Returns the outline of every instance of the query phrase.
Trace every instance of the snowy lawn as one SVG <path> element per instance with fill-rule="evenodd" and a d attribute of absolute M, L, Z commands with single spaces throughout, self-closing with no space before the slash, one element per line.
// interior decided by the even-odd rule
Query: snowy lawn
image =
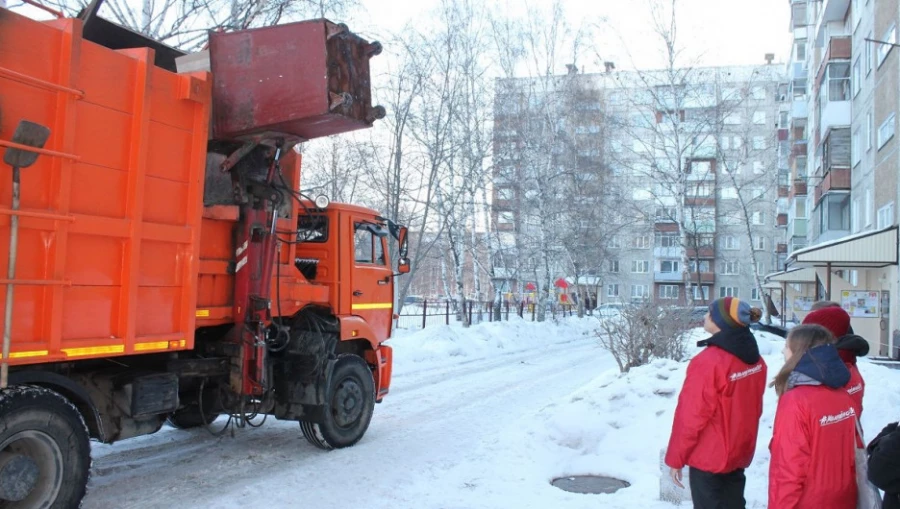
<path fill-rule="evenodd" d="M 559 501 L 554 507 L 587 507 L 597 504 L 607 507 L 666 508 L 674 504 L 659 501 L 661 452 L 667 444 L 678 394 L 684 379 L 687 363 L 659 359 L 649 365 L 633 369 L 626 375 L 614 370 L 608 371 L 577 391 L 538 413 L 532 423 L 508 437 L 521 445 L 505 449 L 518 452 L 509 456 L 506 462 L 518 465 L 530 486 L 546 486 L 532 495 L 538 499 Z M 867 439 L 875 436 L 886 423 L 896 421 L 900 415 L 900 372 L 873 364 L 864 359 L 859 362 L 860 371 L 867 382 L 862 423 Z M 767 507 L 768 444 L 771 438 L 777 399 L 773 388 L 766 391 L 756 455 L 748 473 L 746 493 L 748 507 Z M 610 495 L 559 495 L 548 483 L 555 477 L 580 474 L 608 475 L 628 481 L 633 486 Z M 763 332 L 755 332 L 771 379 L 783 364 L 781 353 L 784 343 L 782 338 Z M 707 336 L 700 328 L 692 333 L 691 344 Z"/>

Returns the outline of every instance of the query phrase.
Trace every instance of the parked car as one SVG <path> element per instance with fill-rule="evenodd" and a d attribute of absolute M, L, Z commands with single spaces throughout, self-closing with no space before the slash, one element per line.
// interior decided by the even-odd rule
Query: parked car
<path fill-rule="evenodd" d="M 619 303 L 608 303 L 599 305 L 596 309 L 596 314 L 602 317 L 612 317 L 620 315 L 624 305 Z"/>

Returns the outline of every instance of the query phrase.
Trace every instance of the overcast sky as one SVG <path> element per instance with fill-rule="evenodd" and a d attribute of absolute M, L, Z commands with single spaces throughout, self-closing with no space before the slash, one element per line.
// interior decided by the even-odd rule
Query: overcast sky
<path fill-rule="evenodd" d="M 679 31 L 685 49 L 703 65 L 763 64 L 765 53 L 775 53 L 777 63 L 787 59 L 791 40 L 789 26 L 790 17 L 789 0 L 679 0 Z M 632 67 L 628 53 L 632 55 L 637 66 L 643 68 L 660 67 L 659 45 L 647 28 L 649 19 L 645 0 L 568 0 L 563 3 L 573 25 L 582 19 L 589 23 L 605 19 L 603 26 L 606 34 L 598 45 L 603 59 L 615 61 L 619 69 Z M 409 20 L 421 26 L 428 24 L 429 14 L 438 0 L 360 0 L 368 13 L 353 21 L 352 30 L 374 38 L 400 29 Z M 628 45 L 629 53 L 623 51 L 619 36 L 612 32 L 617 31 Z M 552 0 L 527 0 L 534 3 L 550 5 Z M 504 2 L 505 5 L 524 6 L 525 2 Z M 499 0 L 484 0 L 491 4 Z M 591 62 L 578 62 L 587 66 Z"/>

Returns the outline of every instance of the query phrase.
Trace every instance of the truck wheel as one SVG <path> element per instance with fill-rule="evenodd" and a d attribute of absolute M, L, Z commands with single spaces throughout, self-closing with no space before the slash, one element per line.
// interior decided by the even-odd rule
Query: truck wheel
<path fill-rule="evenodd" d="M 346 354 L 340 356 L 334 366 L 326 396 L 324 412 L 324 422 L 318 423 L 304 421 L 299 424 L 304 436 L 311 444 L 323 449 L 343 448 L 354 445 L 363 437 L 370 423 L 374 409 L 374 382 L 372 373 L 365 361 L 358 356 Z"/>
<path fill-rule="evenodd" d="M 73 509 L 79 507 L 85 493 L 90 471 L 90 447 L 88 431 L 80 413 L 69 401 L 54 391 L 40 387 L 16 386 L 0 391 L 0 479 L 0 506 L 7 508 L 36 508 Z"/>

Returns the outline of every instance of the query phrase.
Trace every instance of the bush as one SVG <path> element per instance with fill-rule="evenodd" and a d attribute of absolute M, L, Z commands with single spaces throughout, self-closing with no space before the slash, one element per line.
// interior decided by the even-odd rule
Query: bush
<path fill-rule="evenodd" d="M 626 372 L 633 367 L 644 365 L 657 358 L 663 358 L 681 361 L 686 357 L 685 337 L 690 328 L 691 311 L 681 308 L 661 306 L 648 302 L 626 306 L 615 316 L 600 318 L 600 327 L 595 333 L 598 337 L 601 345 L 613 355 L 621 372 Z"/>

